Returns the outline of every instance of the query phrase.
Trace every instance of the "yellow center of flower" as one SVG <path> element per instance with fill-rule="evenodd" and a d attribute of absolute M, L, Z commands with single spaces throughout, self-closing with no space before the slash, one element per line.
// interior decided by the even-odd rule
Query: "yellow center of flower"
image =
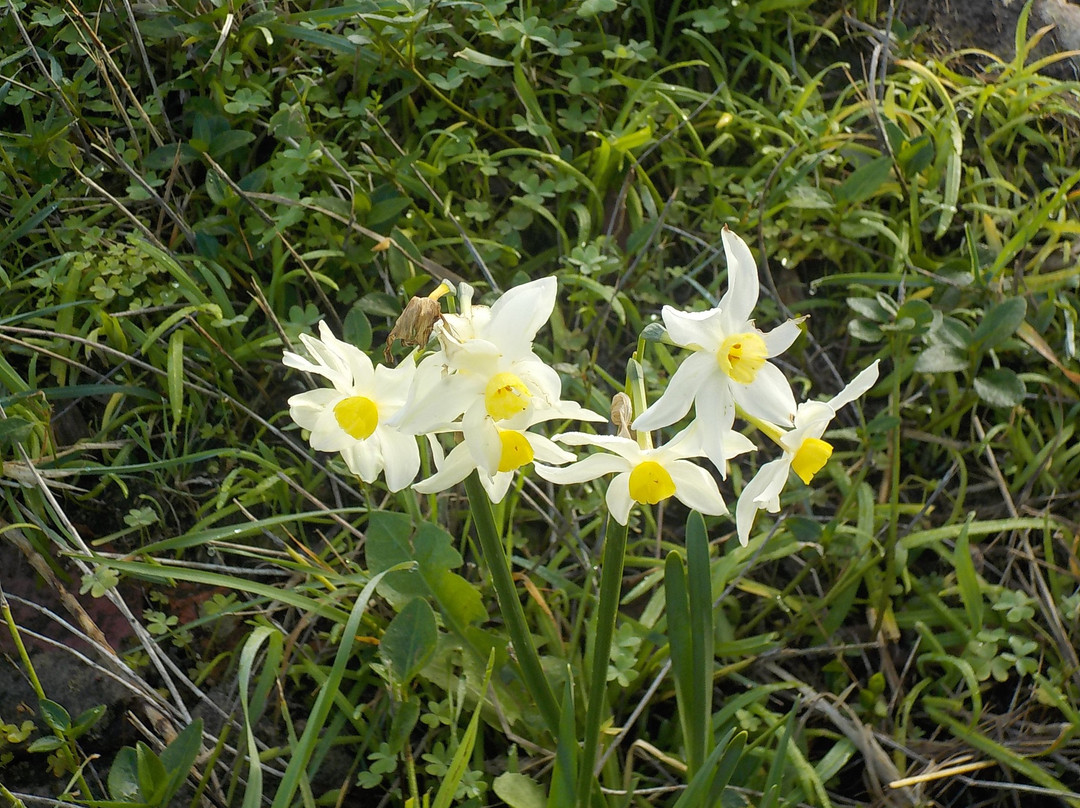
<path fill-rule="evenodd" d="M 534 457 L 534 451 L 523 433 L 513 430 L 503 430 L 499 429 L 499 436 L 502 448 L 499 460 L 498 471 L 503 472 L 513 471 L 532 461 Z"/>
<path fill-rule="evenodd" d="M 526 410 L 531 396 L 523 381 L 517 375 L 507 372 L 494 375 L 486 386 L 484 397 L 487 414 L 497 421 L 509 418 Z"/>
<path fill-rule="evenodd" d="M 804 483 L 809 484 L 816 473 L 821 470 L 833 452 L 833 447 L 826 441 L 816 438 L 805 438 L 800 445 L 793 458 L 791 467 Z"/>
<path fill-rule="evenodd" d="M 724 373 L 739 384 L 748 384 L 753 381 L 757 373 L 767 360 L 767 348 L 762 336 L 754 331 L 731 336 L 724 340 L 717 353 L 717 360 Z"/>
<path fill-rule="evenodd" d="M 629 494 L 637 502 L 644 504 L 656 504 L 674 495 L 676 487 L 668 471 L 659 463 L 647 460 L 637 465 L 631 472 L 629 482 Z"/>
<path fill-rule="evenodd" d="M 375 430 L 378 425 L 378 410 L 376 405 L 371 399 L 361 396 L 353 396 L 342 400 L 334 406 L 333 412 L 339 426 L 349 435 L 358 440 L 363 440 L 369 437 Z"/>

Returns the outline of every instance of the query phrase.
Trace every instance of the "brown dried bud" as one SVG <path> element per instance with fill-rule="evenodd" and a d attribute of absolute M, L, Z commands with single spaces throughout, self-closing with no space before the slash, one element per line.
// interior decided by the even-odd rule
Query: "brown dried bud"
<path fill-rule="evenodd" d="M 613 397 L 610 412 L 610 420 L 617 429 L 619 436 L 633 439 L 633 434 L 630 428 L 633 417 L 632 403 L 630 398 L 625 392 L 619 392 Z"/>
<path fill-rule="evenodd" d="M 388 364 L 393 362 L 391 351 L 392 343 L 397 340 L 408 346 L 422 346 L 428 344 L 434 325 L 443 317 L 439 299 L 450 290 L 444 282 L 431 295 L 424 297 L 412 297 L 387 337 L 384 356 Z"/>

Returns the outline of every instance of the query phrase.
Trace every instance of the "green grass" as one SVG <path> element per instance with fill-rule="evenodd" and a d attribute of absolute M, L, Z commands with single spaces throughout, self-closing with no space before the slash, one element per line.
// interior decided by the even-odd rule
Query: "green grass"
<path fill-rule="evenodd" d="M 844 24 L 842 10 L 878 27 L 874 4 L 784 2 L 516 4 L 494 1 L 439 4 L 363 2 L 348 6 L 12 3 L 0 21 L 0 350 L 0 537 L 31 562 L 44 586 L 82 599 L 67 619 L 93 639 L 94 598 L 112 600 L 132 626 L 124 645 L 70 661 L 101 666 L 123 681 L 146 732 L 119 754 L 95 756 L 94 715 L 68 716 L 63 693 L 40 692 L 36 715 L 0 715 L 0 791 L 10 803 L 43 804 L 32 789 L 78 804 L 175 794 L 174 805 L 511 805 L 625 806 L 906 804 L 1080 804 L 1080 571 L 1077 567 L 1080 377 L 1076 353 L 1080 234 L 1080 85 L 1040 75 L 1022 27 L 1011 62 L 980 53 L 932 57 L 913 33 L 898 29 L 883 80 L 863 78 L 875 41 Z M 677 504 L 632 515 L 608 660 L 594 655 L 602 618 L 603 485 L 555 489 L 529 473 L 493 511 L 495 536 L 481 536 L 462 496 L 421 497 L 358 482 L 339 460 L 310 450 L 284 403 L 311 383 L 280 360 L 320 320 L 375 356 L 408 298 L 462 277 L 486 294 L 555 273 L 560 303 L 536 347 L 562 373 L 564 394 L 605 413 L 643 332 L 665 304 L 701 309 L 726 288 L 719 234 L 725 225 L 747 238 L 762 269 L 761 328 L 807 314 L 807 333 L 784 358 L 798 396 L 827 397 L 877 357 L 883 380 L 835 423 L 836 454 L 811 487 L 789 486 L 778 519 L 761 513 L 748 548 L 739 547 L 731 519 L 691 517 Z M 503 549 L 552 699 L 538 706 L 508 647 L 514 634 L 489 562 L 491 539 Z M 645 388 L 654 400 L 682 354 L 652 341 L 644 353 Z M 734 468 L 722 488 L 732 503 L 751 473 Z M 8 645 L 23 677 L 33 675 L 32 657 Z M 186 728 L 203 715 L 200 750 Z M 33 639 L 5 610 L 10 634 Z M 581 771 L 595 753 L 596 783 Z"/>

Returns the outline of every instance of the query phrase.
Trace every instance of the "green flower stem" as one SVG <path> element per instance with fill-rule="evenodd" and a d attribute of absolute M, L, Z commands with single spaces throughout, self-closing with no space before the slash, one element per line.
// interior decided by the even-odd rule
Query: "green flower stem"
<path fill-rule="evenodd" d="M 526 686 L 536 703 L 542 717 L 553 737 L 557 737 L 560 717 L 560 709 L 545 675 L 528 629 L 524 613 L 494 521 L 490 501 L 475 471 L 464 481 L 474 523 L 484 559 L 490 572 L 502 615 L 506 623 L 516 659 Z"/>
<path fill-rule="evenodd" d="M 598 751 L 600 731 L 606 699 L 608 664 L 621 592 L 628 528 L 609 516 L 607 524 L 604 551 L 601 566 L 600 590 L 596 613 L 589 680 L 584 742 L 578 773 L 577 792 L 577 808 L 587 808 L 594 783 L 593 771 Z"/>
<path fill-rule="evenodd" d="M 775 443 L 783 449 L 786 449 L 781 442 L 784 432 L 773 425 L 748 413 L 736 404 L 736 412 L 737 416 L 745 420 L 767 436 Z"/>

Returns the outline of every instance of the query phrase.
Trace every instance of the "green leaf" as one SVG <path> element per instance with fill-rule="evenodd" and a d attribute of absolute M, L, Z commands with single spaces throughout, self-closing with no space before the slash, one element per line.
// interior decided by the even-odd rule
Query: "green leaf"
<path fill-rule="evenodd" d="M 112 798 L 117 801 L 132 802 L 143 802 L 143 796 L 138 783 L 136 754 L 135 749 L 129 746 L 124 746 L 115 757 L 107 779 L 108 791 Z"/>
<path fill-rule="evenodd" d="M 884 336 L 883 330 L 878 326 L 863 320 L 853 319 L 848 321 L 848 330 L 852 337 L 858 340 L 871 343 L 881 341 Z"/>
<path fill-rule="evenodd" d="M 1014 407 L 1019 405 L 1023 400 L 1026 394 L 1025 385 L 1015 372 L 1007 368 L 992 368 L 982 372 L 974 381 L 974 388 L 980 399 L 993 406 L 1000 407 Z"/>
<path fill-rule="evenodd" d="M 39 710 L 44 721 L 49 727 L 59 734 L 63 734 L 69 731 L 72 725 L 70 716 L 67 710 L 61 705 L 48 699 L 41 699 L 39 702 Z"/>
<path fill-rule="evenodd" d="M 882 155 L 858 167 L 836 188 L 835 195 L 838 201 L 845 205 L 854 205 L 871 198 L 889 179 L 891 174 L 892 162 L 888 156 Z"/>
<path fill-rule="evenodd" d="M 487 611 L 478 589 L 450 570 L 463 566 L 463 558 L 453 546 L 453 537 L 437 525 L 425 521 L 415 531 L 409 515 L 379 511 L 371 515 L 368 527 L 366 549 L 368 566 L 373 574 L 384 571 L 395 565 L 410 561 L 417 562 L 416 572 L 395 572 L 387 575 L 379 593 L 401 607 L 406 597 L 434 598 L 445 615 L 456 624 L 452 628 L 460 633 L 467 624 L 486 619 Z"/>
<path fill-rule="evenodd" d="M 496 795 L 510 808 L 544 808 L 545 804 L 544 794 L 539 784 L 531 778 L 519 773 L 505 772 L 493 780 L 493 788 Z"/>
<path fill-rule="evenodd" d="M 54 735 L 49 735 L 37 739 L 27 746 L 27 752 L 34 753 L 51 752 L 63 746 L 65 742 L 64 739 Z"/>
<path fill-rule="evenodd" d="M 672 808 L 697 808 L 701 806 L 714 805 L 717 800 L 708 798 L 714 795 L 714 782 L 716 792 L 721 792 L 730 779 L 741 756 L 747 737 L 747 732 L 741 732 L 735 737 L 733 729 L 728 731 L 712 751 L 702 767 L 690 781 Z"/>
<path fill-rule="evenodd" d="M 307 773 L 318 742 L 323 733 L 334 700 L 337 696 L 347 669 L 353 659 L 355 640 L 364 614 L 374 595 L 383 575 L 373 575 L 355 599 L 342 633 L 342 637 L 326 680 L 320 689 L 308 716 L 301 738 L 294 744 L 287 768 L 277 787 L 272 808 L 286 808 L 291 805 L 302 780 L 306 782 Z"/>
<path fill-rule="evenodd" d="M 708 743 L 713 736 L 711 724 L 714 656 L 714 641 L 709 541 L 703 517 L 699 512 L 691 511 L 686 525 L 687 583 L 692 651 L 691 691 L 688 715 L 692 723 L 690 733 L 693 743 L 688 746 L 687 755 L 688 773 L 692 776 L 698 771 L 704 760 Z"/>
<path fill-rule="evenodd" d="M 420 716 L 420 702 L 415 696 L 411 696 L 408 700 L 397 703 L 393 716 L 387 740 L 389 751 L 395 755 L 399 753 L 409 738 Z"/>
<path fill-rule="evenodd" d="M 512 67 L 514 62 L 491 56 L 467 47 L 454 54 L 456 58 L 460 58 L 470 62 L 490 67 Z"/>
<path fill-rule="evenodd" d="M 805 210 L 830 210 L 836 207 L 835 201 L 827 192 L 817 187 L 806 185 L 794 185 L 787 191 L 788 203 L 790 207 Z"/>
<path fill-rule="evenodd" d="M 965 370 L 969 365 L 968 357 L 960 350 L 952 346 L 936 342 L 931 344 L 918 355 L 915 364 L 915 371 L 923 373 L 957 372 Z"/>
<path fill-rule="evenodd" d="M 197 718 L 176 736 L 161 753 L 160 762 L 167 776 L 162 804 L 168 804 L 178 791 L 190 772 L 202 748 L 202 720 Z"/>
<path fill-rule="evenodd" d="M 953 556 L 954 567 L 956 571 L 958 588 L 973 635 L 982 629 L 983 624 L 984 602 L 971 554 L 969 535 L 969 529 L 974 517 L 972 512 L 956 541 Z"/>
<path fill-rule="evenodd" d="M 228 153 L 242 147 L 255 140 L 254 132 L 234 130 L 230 129 L 215 135 L 211 141 L 208 152 L 216 161 Z"/>
<path fill-rule="evenodd" d="M 372 325 L 361 307 L 358 303 L 350 309 L 344 319 L 343 339 L 363 351 L 369 350 L 372 342 Z"/>
<path fill-rule="evenodd" d="M 95 725 L 106 712 L 106 705 L 100 704 L 86 710 L 76 718 L 71 729 L 71 735 L 75 738 L 79 737 Z"/>
<path fill-rule="evenodd" d="M 618 0 L 584 0 L 576 12 L 579 17 L 585 18 L 615 11 L 618 7 Z"/>
<path fill-rule="evenodd" d="M 164 804 L 163 800 L 168 786 L 168 773 L 161 761 L 145 743 L 137 742 L 135 751 L 136 757 L 138 783 L 145 800 L 154 804 Z"/>
<path fill-rule="evenodd" d="M 887 309 L 877 297 L 848 297 L 845 302 L 856 314 L 873 322 L 880 323 L 885 323 L 893 320 L 893 313 Z"/>
<path fill-rule="evenodd" d="M 438 637 L 435 615 L 431 607 L 425 599 L 415 597 L 394 618 L 387 627 L 379 644 L 379 654 L 384 663 L 388 666 L 399 683 L 406 687 L 414 676 L 424 667 L 434 654 Z"/>
<path fill-rule="evenodd" d="M 183 384 L 184 330 L 178 329 L 170 336 L 168 355 L 168 389 L 172 421 L 172 430 L 174 434 L 182 419 L 184 399 L 183 392 Z"/>
<path fill-rule="evenodd" d="M 689 599 L 684 561 L 678 551 L 670 551 L 665 559 L 664 578 L 667 634 L 669 645 L 669 655 L 675 687 L 677 709 L 685 748 L 689 750 L 696 747 L 693 731 L 694 720 L 689 711 L 693 692 L 693 640 L 691 632 Z"/>
<path fill-rule="evenodd" d="M 477 737 L 481 715 L 485 702 L 481 699 L 477 704 L 469 724 L 452 759 L 432 804 L 432 808 L 450 808 L 454 796 L 467 768 Z M 486 693 L 495 662 L 495 655 L 493 651 L 489 656 L 482 686 L 479 692 Z"/>
<path fill-rule="evenodd" d="M 573 804 L 580 752 L 576 732 L 574 703 L 572 685 L 573 678 L 568 666 L 560 712 L 555 753 L 546 808 L 560 808 Z"/>
<path fill-rule="evenodd" d="M 276 636 L 278 645 L 282 644 L 280 634 L 275 634 L 275 630 L 267 626 L 257 626 L 245 642 L 241 651 L 238 669 L 239 696 L 244 723 L 248 762 L 248 779 L 242 804 L 243 808 L 257 808 L 261 803 L 263 795 L 262 786 L 262 771 L 259 759 L 259 752 L 254 734 L 248 694 L 252 668 L 256 656 L 261 646 L 266 640 Z"/>
<path fill-rule="evenodd" d="M 1026 313 L 1026 300 L 1020 296 L 1003 301 L 986 312 L 982 320 L 976 328 L 973 334 L 974 347 L 987 352 L 1014 335 L 1019 327 L 1024 321 Z"/>
<path fill-rule="evenodd" d="M 17 416 L 9 416 L 5 419 L 0 420 L 0 446 L 6 456 L 16 446 L 26 441 L 30 436 L 32 429 L 32 422 Z"/>

